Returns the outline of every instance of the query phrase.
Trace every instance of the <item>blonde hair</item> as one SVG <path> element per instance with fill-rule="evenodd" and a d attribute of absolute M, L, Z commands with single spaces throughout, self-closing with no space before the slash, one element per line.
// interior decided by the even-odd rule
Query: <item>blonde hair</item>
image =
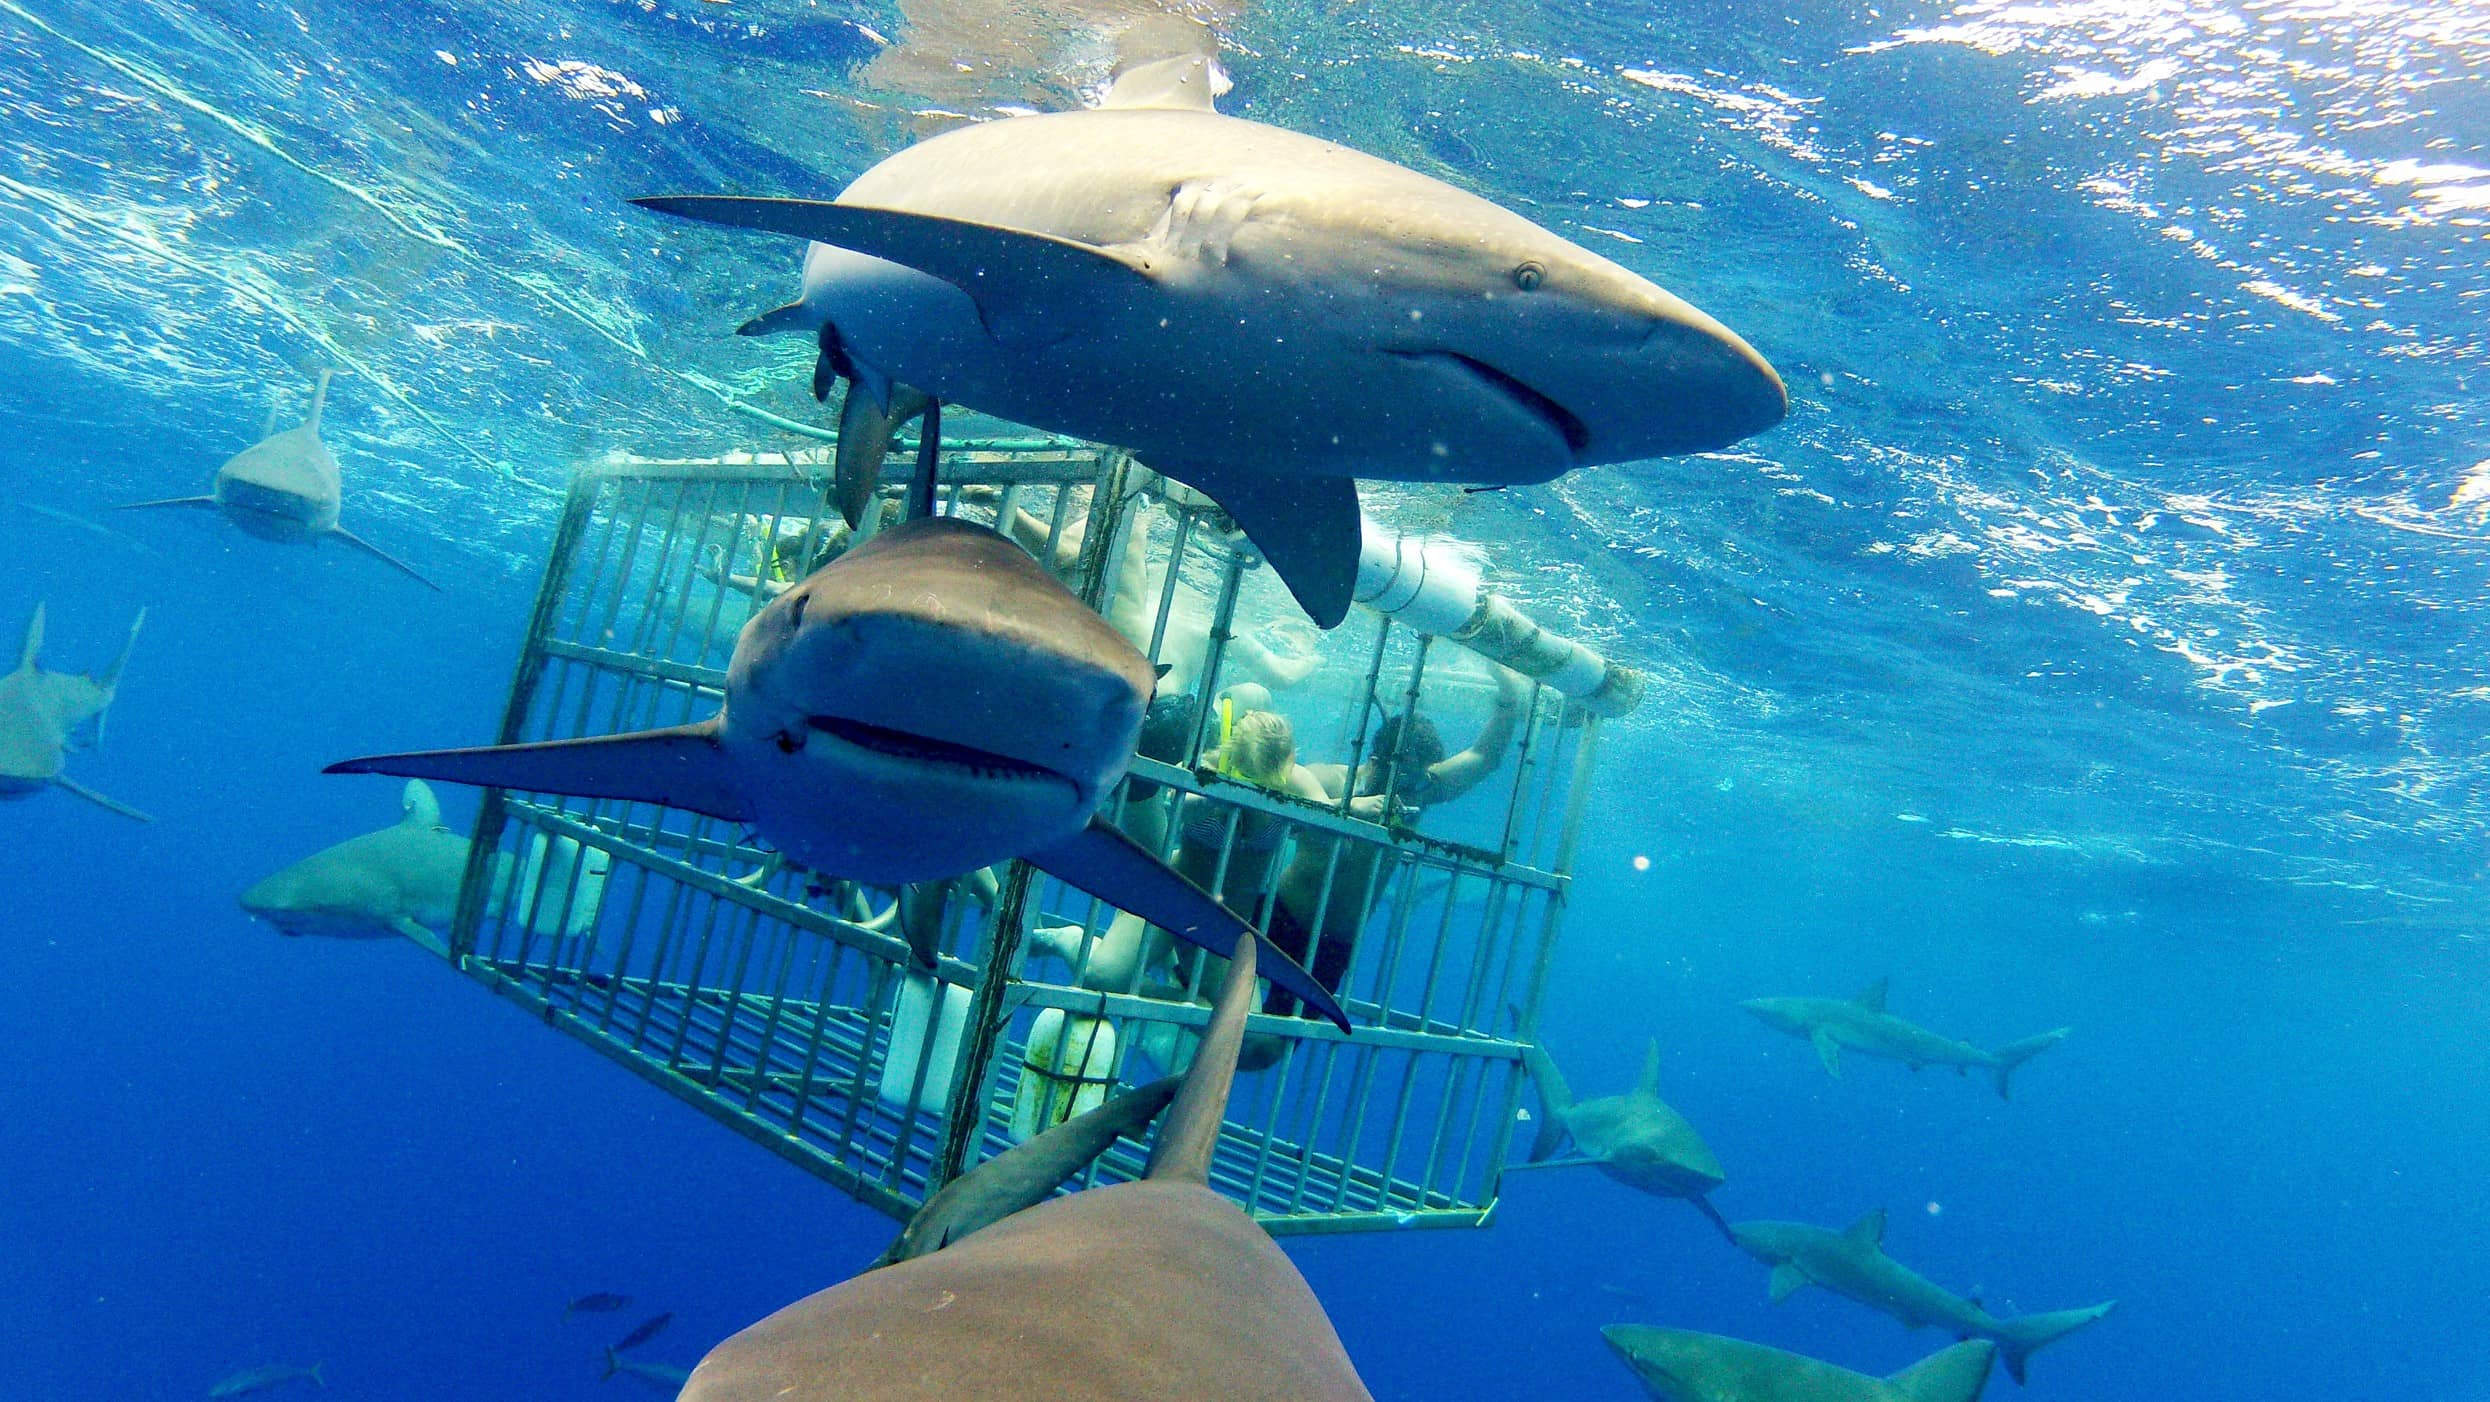
<path fill-rule="evenodd" d="M 1295 761 L 1296 750 L 1291 722 L 1275 711 L 1252 710 L 1236 717 L 1222 751 L 1223 767 L 1243 779 L 1269 788 L 1284 784 Z"/>

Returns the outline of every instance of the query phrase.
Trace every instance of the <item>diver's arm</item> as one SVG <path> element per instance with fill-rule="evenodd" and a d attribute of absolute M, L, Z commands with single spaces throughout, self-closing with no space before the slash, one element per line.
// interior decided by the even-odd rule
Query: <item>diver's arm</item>
<path fill-rule="evenodd" d="M 1499 767 L 1528 702 L 1528 685 L 1517 673 L 1496 666 L 1498 693 L 1488 722 L 1471 748 L 1437 763 L 1428 769 L 1428 802 L 1454 800 L 1474 788 Z"/>

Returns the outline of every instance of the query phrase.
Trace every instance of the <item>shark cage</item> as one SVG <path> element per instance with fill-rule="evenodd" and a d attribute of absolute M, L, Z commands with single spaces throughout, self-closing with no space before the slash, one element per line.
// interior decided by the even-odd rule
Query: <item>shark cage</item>
<path fill-rule="evenodd" d="M 1162 665 L 1140 752 L 1106 816 L 1253 920 L 1336 988 L 1355 1026 L 1347 1035 L 1272 992 L 1256 1016 L 1211 1181 L 1276 1233 L 1484 1224 L 1491 1217 L 1523 1094 L 1522 1064 L 1557 937 L 1601 719 L 1632 706 L 1635 675 L 1530 624 L 1451 547 L 1369 526 L 1358 608 L 1341 628 L 1318 634 L 1213 504 L 1110 450 L 1032 438 L 956 441 L 942 454 L 941 510 L 1002 527 Z M 736 824 L 648 804 L 488 791 L 445 958 L 460 970 L 734 1129 L 865 1202 L 901 1218 L 953 1177 L 1042 1128 L 1188 1063 L 1217 977 L 1188 947 L 1021 863 L 897 892 L 833 881 L 775 859 Z M 717 709 L 736 632 L 767 599 L 900 511 L 895 477 L 853 533 L 825 507 L 826 451 L 678 461 L 621 458 L 582 470 L 569 490 L 498 736 L 505 744 L 698 720 Z M 1122 1142 L 1075 1186 L 1138 1177 L 1144 1150 Z"/>

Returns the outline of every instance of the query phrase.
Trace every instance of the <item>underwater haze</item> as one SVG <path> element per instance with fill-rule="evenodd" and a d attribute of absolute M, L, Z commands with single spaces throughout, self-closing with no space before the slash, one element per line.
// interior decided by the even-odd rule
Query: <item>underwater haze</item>
<path fill-rule="evenodd" d="M 1479 193 L 1649 277 L 1734 327 L 1788 382 L 1789 419 L 1726 452 L 1588 470 L 1499 493 L 1370 483 L 1375 514 L 1484 546 L 1493 583 L 1541 619 L 1650 676 L 1642 709 L 1608 730 L 1540 1031 L 1580 1093 L 1622 1091 L 1657 1037 L 1663 1090 L 1727 1167 L 1723 1213 L 1839 1226 L 1882 1206 L 1894 1257 L 1999 1314 L 2119 1304 L 1987 1395 L 2045 1402 L 2490 1401 L 2490 911 L 2490 5 L 2474 0 L 1974 0 L 1945 4 L 658 0 L 480 3 L 0 0 L 0 648 L 44 601 L 50 666 L 100 670 L 148 610 L 105 737 L 68 774 L 157 820 L 144 826 L 55 790 L 0 807 L 0 1402 L 196 1397 L 245 1368 L 319 1363 L 339 1399 L 658 1396 L 641 1378 L 600 1379 L 602 1349 L 647 1314 L 675 1318 L 638 1356 L 687 1367 L 720 1338 L 873 1259 L 893 1225 L 395 940 L 285 940 L 235 905 L 252 881 L 399 813 L 396 780 L 318 776 L 342 756 L 493 734 L 569 473 L 614 454 L 688 455 L 797 445 L 768 415 L 817 424 L 810 344 L 731 334 L 796 291 L 797 245 L 670 224 L 624 203 L 656 192 L 829 195 L 883 155 L 950 125 L 1094 100 L 1130 19 L 1166 7 L 1213 25 L 1237 115 L 1339 141 Z M 1626 1321 L 1730 1334 L 1884 1375 L 1949 1343 L 1816 1289 L 1768 1304 L 1765 1273 L 1691 1212 L 1586 1171 L 1513 1175 L 1491 1229 L 1289 1240 L 1378 1399 L 1643 1396 L 1598 1332 Z M 354 551 L 256 542 L 204 514 L 113 512 L 118 503 L 199 493 L 270 411 L 300 420 L 316 366 L 338 371 L 323 417 L 353 531 L 447 588 L 436 595 Z M 2071 1026 L 1999 1099 L 1986 1079 L 1848 1057 L 1842 1079 L 1736 1005 L 1757 996 L 1853 994 L 1886 977 L 1895 1014 L 1984 1046 Z M 564 1302 L 602 1290 L 632 1307 L 563 1321 Z"/>

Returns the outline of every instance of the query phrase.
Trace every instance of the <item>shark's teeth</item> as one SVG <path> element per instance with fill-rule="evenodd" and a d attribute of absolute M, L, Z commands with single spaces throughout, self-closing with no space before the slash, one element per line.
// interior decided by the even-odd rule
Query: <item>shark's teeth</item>
<path fill-rule="evenodd" d="M 815 716 L 807 718 L 808 727 L 862 748 L 901 759 L 968 770 L 983 778 L 1011 780 L 1044 780 L 1062 782 L 1062 776 L 1039 766 L 971 747 L 841 717 Z"/>

